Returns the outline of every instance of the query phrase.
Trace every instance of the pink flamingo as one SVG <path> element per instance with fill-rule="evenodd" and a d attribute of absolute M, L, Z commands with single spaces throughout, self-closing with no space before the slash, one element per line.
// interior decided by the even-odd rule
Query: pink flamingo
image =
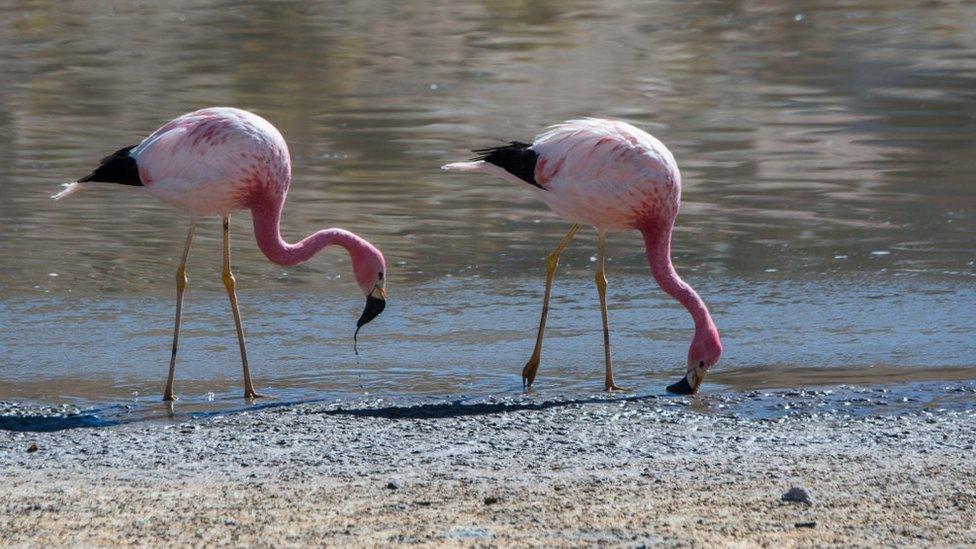
<path fill-rule="evenodd" d="M 686 376 L 666 389 L 679 394 L 696 393 L 708 369 L 718 361 L 722 347 L 717 329 L 705 305 L 696 292 L 677 275 L 670 258 L 670 245 L 673 227 L 680 205 L 681 176 L 671 152 L 656 138 L 625 122 L 590 118 L 570 121 L 550 127 L 530 144 L 514 141 L 507 145 L 476 150 L 477 157 L 473 161 L 447 164 L 442 169 L 491 174 L 510 181 L 528 183 L 539 197 L 557 214 L 574 223 L 566 235 L 547 259 L 547 272 L 543 306 L 534 351 L 522 371 L 523 383 L 530 388 L 538 370 L 552 284 L 560 256 L 582 224 L 592 225 L 598 232 L 598 254 L 596 276 L 603 326 L 605 361 L 605 387 L 606 391 L 619 390 L 613 378 L 606 299 L 606 279 L 604 269 L 605 244 L 608 231 L 636 229 L 642 233 L 652 274 L 661 288 L 687 308 L 694 320 L 695 332 L 688 354 Z"/>
<path fill-rule="evenodd" d="M 357 323 L 356 336 L 361 327 L 379 315 L 385 307 L 385 259 L 378 249 L 354 233 L 336 228 L 321 230 L 292 245 L 284 241 L 279 230 L 281 213 L 291 179 L 291 169 L 287 145 L 278 130 L 264 119 L 250 112 L 232 108 L 207 108 L 183 115 L 166 124 L 136 145 L 124 148 L 105 158 L 93 172 L 73 183 L 65 184 L 66 189 L 52 197 L 57 201 L 93 184 L 102 182 L 145 187 L 150 195 L 192 215 L 181 260 L 176 273 L 177 295 L 173 342 L 164 400 L 173 401 L 173 382 L 180 330 L 182 301 L 187 282 L 186 264 L 196 223 L 200 217 L 219 215 L 223 221 L 223 247 L 222 278 L 231 303 L 242 360 L 245 399 L 259 397 L 254 389 L 249 372 L 245 340 L 235 289 L 236 282 L 230 268 L 229 221 L 231 212 L 250 208 L 257 245 L 270 261 L 280 265 L 294 265 L 305 261 L 332 244 L 344 247 L 351 257 L 356 280 L 366 296 L 366 306 Z"/>

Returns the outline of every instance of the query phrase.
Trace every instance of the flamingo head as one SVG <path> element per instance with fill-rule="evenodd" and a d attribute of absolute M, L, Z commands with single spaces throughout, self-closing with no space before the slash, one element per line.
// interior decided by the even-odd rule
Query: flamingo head
<path fill-rule="evenodd" d="M 680 381 L 667 387 L 668 392 L 680 394 L 693 394 L 697 392 L 704 379 L 707 370 L 717 363 L 722 353 L 722 346 L 717 329 L 713 323 L 709 322 L 704 328 L 697 329 L 688 352 L 687 373 Z"/>
<path fill-rule="evenodd" d="M 386 305 L 387 293 L 385 288 L 386 276 L 386 267 L 385 260 L 381 252 L 370 244 L 363 241 L 365 245 L 353 254 L 353 265 L 357 282 L 366 296 L 366 305 L 357 323 L 357 327 L 354 336 L 354 347 L 360 329 L 382 313 Z"/>

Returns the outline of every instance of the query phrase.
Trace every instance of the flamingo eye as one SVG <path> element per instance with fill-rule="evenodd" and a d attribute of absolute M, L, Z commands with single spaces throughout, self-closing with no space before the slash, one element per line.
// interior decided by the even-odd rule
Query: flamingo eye
<path fill-rule="evenodd" d="M 379 272 L 378 275 L 378 279 L 381 280 L 384 278 L 383 272 Z"/>

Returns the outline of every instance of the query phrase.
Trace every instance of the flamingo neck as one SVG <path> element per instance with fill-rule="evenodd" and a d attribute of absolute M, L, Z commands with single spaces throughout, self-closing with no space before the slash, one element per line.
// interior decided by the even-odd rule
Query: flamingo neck
<path fill-rule="evenodd" d="M 271 262 L 285 266 L 295 265 L 306 261 L 328 246 L 338 245 L 346 249 L 352 260 L 354 269 L 359 275 L 360 267 L 366 258 L 379 253 L 371 244 L 353 233 L 340 228 L 331 228 L 318 231 L 293 244 L 286 242 L 280 234 L 280 219 L 282 204 L 256 204 L 251 206 L 254 233 L 259 248 Z"/>
<path fill-rule="evenodd" d="M 672 264 L 670 250 L 671 246 L 672 224 L 664 225 L 649 225 L 640 229 L 644 239 L 647 257 L 653 276 L 661 288 L 684 306 L 689 312 L 694 320 L 697 339 L 716 329 L 706 306 L 697 293 L 685 282 L 679 277 Z"/>

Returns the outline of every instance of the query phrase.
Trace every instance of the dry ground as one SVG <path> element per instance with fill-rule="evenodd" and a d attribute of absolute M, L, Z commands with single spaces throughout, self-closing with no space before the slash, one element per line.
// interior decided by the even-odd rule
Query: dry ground
<path fill-rule="evenodd" d="M 853 545 L 954 546 L 976 545 L 976 412 L 917 413 L 895 417 L 846 418 L 827 415 L 748 420 L 701 414 L 669 400 L 484 404 L 480 406 L 387 407 L 369 406 L 348 410 L 312 405 L 283 407 L 174 424 L 140 423 L 95 429 L 72 429 L 49 433 L 1 432 L 0 545 L 279 545 L 377 546 L 398 543 L 441 546 L 604 545 Z M 813 505 L 781 502 L 779 497 L 794 483 L 811 491 Z"/>

